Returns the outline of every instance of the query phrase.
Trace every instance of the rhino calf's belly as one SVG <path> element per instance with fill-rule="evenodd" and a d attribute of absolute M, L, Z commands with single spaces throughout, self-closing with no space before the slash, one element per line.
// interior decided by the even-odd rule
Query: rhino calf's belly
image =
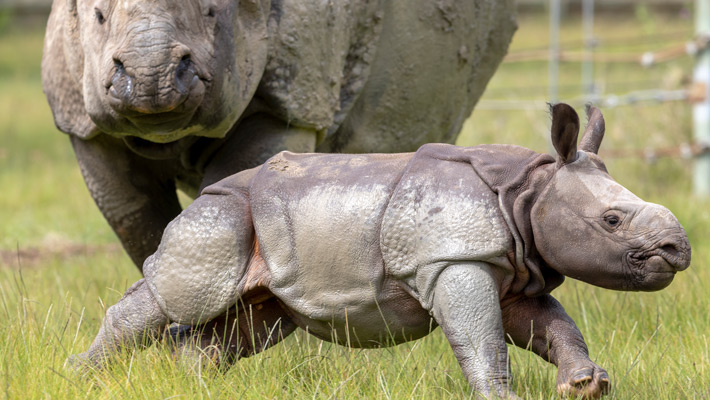
<path fill-rule="evenodd" d="M 339 290 L 320 289 L 317 297 L 306 294 L 300 298 L 282 298 L 277 295 L 295 323 L 304 330 L 324 340 L 353 347 L 366 348 L 377 347 L 400 343 L 420 338 L 431 332 L 437 325 L 426 310 L 422 308 L 420 303 L 393 282 L 383 284 L 384 293 L 377 294 L 370 287 L 344 293 Z M 358 298 L 356 292 L 362 293 Z"/>

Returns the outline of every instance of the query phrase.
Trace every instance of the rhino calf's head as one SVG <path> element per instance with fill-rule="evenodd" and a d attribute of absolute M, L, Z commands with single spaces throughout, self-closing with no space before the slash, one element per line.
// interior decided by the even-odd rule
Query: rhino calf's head
<path fill-rule="evenodd" d="M 577 142 L 580 121 L 575 111 L 568 105 L 558 104 L 552 107 L 552 140 L 558 155 L 556 170 L 531 211 L 531 219 L 536 246 L 540 254 L 551 267 L 564 275 L 606 288 L 620 290 L 648 291 L 659 290 L 669 285 L 677 272 L 685 269 L 690 265 L 691 251 L 686 233 L 674 215 L 665 207 L 643 201 L 611 178 L 597 153 L 604 133 L 604 121 L 600 111 L 592 107 L 588 108 L 589 122 L 578 151 Z"/>

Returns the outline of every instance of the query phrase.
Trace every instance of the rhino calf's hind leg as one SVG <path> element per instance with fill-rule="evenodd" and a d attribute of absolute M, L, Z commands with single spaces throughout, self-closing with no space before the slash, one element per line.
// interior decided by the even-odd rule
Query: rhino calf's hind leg
<path fill-rule="evenodd" d="M 115 305 L 111 306 L 107 311 L 98 334 L 89 348 L 86 352 L 71 357 L 67 360 L 70 365 L 80 371 L 86 368 L 102 369 L 107 366 L 111 358 L 117 355 L 124 349 L 149 346 L 154 339 L 158 338 L 165 326 L 169 323 L 169 319 L 161 310 L 145 282 L 145 279 L 141 279 L 132 285 Z"/>
<path fill-rule="evenodd" d="M 176 336 L 177 331 L 172 333 L 173 338 L 177 341 L 176 353 L 183 363 L 188 364 L 193 368 L 199 364 L 207 361 L 219 367 L 229 367 L 238 359 L 255 355 L 278 343 L 294 331 L 298 327 L 288 316 L 275 298 L 271 297 L 263 301 L 255 304 L 240 302 L 238 306 L 230 308 L 224 315 L 219 316 L 204 324 L 192 327 Z"/>

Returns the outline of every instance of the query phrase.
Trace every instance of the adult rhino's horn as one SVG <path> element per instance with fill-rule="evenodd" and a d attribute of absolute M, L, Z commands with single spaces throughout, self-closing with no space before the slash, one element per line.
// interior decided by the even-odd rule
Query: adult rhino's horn
<path fill-rule="evenodd" d="M 589 152 L 596 154 L 600 147 L 605 131 L 605 122 L 602 114 L 600 110 L 590 104 L 586 104 L 586 111 L 588 122 L 582 139 L 580 145 L 580 149 Z"/>

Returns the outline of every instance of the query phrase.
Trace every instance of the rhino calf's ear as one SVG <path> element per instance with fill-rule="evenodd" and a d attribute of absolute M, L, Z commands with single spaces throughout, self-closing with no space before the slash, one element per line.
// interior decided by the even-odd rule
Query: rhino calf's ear
<path fill-rule="evenodd" d="M 602 114 L 600 110 L 590 104 L 587 103 L 586 110 L 588 121 L 583 137 L 580 144 L 580 149 L 592 153 L 597 154 L 605 132 L 605 122 Z"/>
<path fill-rule="evenodd" d="M 559 156 L 560 161 L 565 164 L 575 161 L 577 157 L 577 141 L 579 130 L 579 118 L 575 110 L 569 105 L 562 103 L 558 103 L 551 107 L 552 120 L 551 135 L 552 143 Z"/>

